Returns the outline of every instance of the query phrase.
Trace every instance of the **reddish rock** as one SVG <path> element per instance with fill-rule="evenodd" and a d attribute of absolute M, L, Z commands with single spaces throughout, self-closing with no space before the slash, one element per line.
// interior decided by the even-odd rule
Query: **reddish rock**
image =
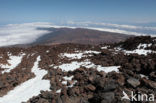
<path fill-rule="evenodd" d="M 86 86 L 85 85 L 85 89 L 89 91 L 95 91 L 96 87 L 90 84 Z"/>

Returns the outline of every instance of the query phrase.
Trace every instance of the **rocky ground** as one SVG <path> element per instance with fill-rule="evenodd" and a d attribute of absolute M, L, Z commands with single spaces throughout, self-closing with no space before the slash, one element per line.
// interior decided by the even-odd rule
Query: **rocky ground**
<path fill-rule="evenodd" d="M 136 37 L 125 40 L 127 41 L 114 44 L 103 44 L 95 46 L 90 45 L 70 44 L 63 44 L 48 46 L 35 46 L 27 48 L 18 48 L 14 47 L 10 48 L 0 48 L 0 97 L 0 103 L 139 103 L 156 103 L 156 42 L 156 38 L 146 37 Z M 41 76 L 43 70 L 47 71 L 46 75 L 42 79 L 41 77 L 42 81 L 50 81 L 34 87 L 33 86 L 36 82 L 32 82 L 31 86 L 20 92 L 19 90 L 20 86 L 26 84 L 26 82 L 30 81 L 38 75 L 31 69 L 33 68 L 35 69 L 34 65 L 37 65 L 37 58 L 39 59 L 40 56 L 40 61 L 38 61 L 38 68 L 40 68 Z M 23 94 L 28 95 L 32 94 L 38 87 L 45 87 L 49 82 L 50 86 L 48 89 L 41 89 L 39 93 L 37 93 L 31 97 L 26 99 L 20 100 L 19 96 Z M 143 101 L 139 100 L 139 95 L 146 94 L 149 96 L 147 98 L 143 97 Z M 21 57 L 23 57 L 17 65 L 10 59 L 16 60 Z M 137 95 L 134 101 L 132 101 L 131 96 L 132 91 Z M 130 98 L 130 100 L 126 99 L 122 99 L 125 92 Z M 15 96 L 10 94 L 19 91 L 19 95 Z M 34 91 L 28 90 L 33 87 Z M 18 102 L 14 101 L 14 99 L 18 99 Z M 155 96 L 152 98 L 151 93 Z M 12 68 L 11 65 L 16 65 Z M 27 91 L 32 91 L 30 92 L 24 93 Z"/>

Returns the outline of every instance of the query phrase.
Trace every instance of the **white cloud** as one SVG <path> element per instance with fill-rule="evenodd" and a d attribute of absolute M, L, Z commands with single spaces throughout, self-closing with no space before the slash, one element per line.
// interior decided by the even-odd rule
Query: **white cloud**
<path fill-rule="evenodd" d="M 76 25 L 82 25 L 80 26 L 84 25 L 83 26 L 95 25 L 109 27 L 113 27 L 121 29 L 128 29 L 137 30 L 135 29 L 139 30 L 137 29 L 144 30 L 151 30 L 156 31 L 156 27 L 149 27 L 139 26 L 129 25 L 117 24 L 107 23 L 103 23 L 89 22 L 80 22 L 68 21 L 67 24 Z"/>
<path fill-rule="evenodd" d="M 21 44 L 30 43 L 37 39 L 40 36 L 49 32 L 48 30 L 40 30 L 36 28 L 43 27 L 51 27 L 51 24 L 49 23 L 45 23 L 37 22 L 35 23 L 31 23 L 15 24 L 11 24 L 4 26 L 0 27 L 0 46 L 5 46 L 10 45 Z"/>
<path fill-rule="evenodd" d="M 130 35 L 141 36 L 145 36 L 149 35 L 154 36 L 153 34 L 146 34 L 142 33 L 132 32 L 124 30 L 117 29 L 103 28 L 96 28 L 88 27 L 88 29 L 98 30 L 99 31 L 103 31 L 115 33 L 125 34 Z"/>

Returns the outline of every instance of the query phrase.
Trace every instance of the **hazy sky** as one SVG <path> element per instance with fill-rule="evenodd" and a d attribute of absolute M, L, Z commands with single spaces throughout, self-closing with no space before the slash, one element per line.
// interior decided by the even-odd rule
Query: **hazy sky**
<path fill-rule="evenodd" d="M 76 21 L 95 21 L 102 22 L 100 21 L 109 22 L 156 22 L 156 0 L 0 0 L 0 24 L 7 23 L 13 23 L 34 22 L 57 22 Z"/>

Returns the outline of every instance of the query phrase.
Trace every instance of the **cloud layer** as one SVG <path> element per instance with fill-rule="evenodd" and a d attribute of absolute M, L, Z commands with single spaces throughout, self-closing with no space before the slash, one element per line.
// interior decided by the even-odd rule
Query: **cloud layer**
<path fill-rule="evenodd" d="M 36 28 L 43 27 L 49 27 L 52 25 L 49 23 L 42 23 L 38 22 L 36 23 L 32 23 L 16 24 L 11 24 L 4 26 L 0 27 L 0 46 L 5 46 L 19 44 L 23 44 L 30 43 L 36 40 L 36 39 L 44 34 L 48 33 L 50 31 L 46 30 L 40 30 Z"/>
<path fill-rule="evenodd" d="M 88 22 L 78 22 L 70 21 L 68 22 L 67 23 L 67 24 L 71 24 L 84 26 L 88 26 L 92 25 L 97 26 L 110 27 L 112 27 L 122 29 L 126 29 L 137 30 L 135 29 L 140 30 L 149 30 L 156 31 L 156 27 L 148 27 L 140 26 L 128 25 L 118 24 L 104 23 Z"/>
<path fill-rule="evenodd" d="M 73 29 L 77 27 L 84 28 L 92 29 L 102 31 L 118 33 L 132 35 L 138 35 L 136 36 L 143 35 L 147 35 L 156 36 L 156 27 L 145 27 L 141 26 L 125 25 L 114 24 L 106 23 L 102 23 L 84 22 L 71 22 L 73 21 L 69 22 L 63 26 L 55 25 L 50 24 L 52 23 L 40 22 L 31 23 L 15 24 L 9 24 L 4 26 L 0 26 L 0 46 L 4 46 L 20 44 L 25 44 L 34 42 L 37 38 L 52 31 L 49 31 L 45 29 L 37 29 L 40 28 L 49 28 L 51 27 L 56 28 L 60 28 L 64 27 L 73 28 Z"/>
<path fill-rule="evenodd" d="M 84 27 L 98 30 L 110 32 L 120 33 L 132 35 L 138 35 L 136 36 L 143 35 L 148 35 L 155 36 L 156 34 L 156 27 L 150 27 L 142 26 L 126 25 L 118 24 L 104 23 L 88 22 L 78 22 L 71 21 L 67 22 L 67 26 L 68 25 L 79 27 Z"/>

